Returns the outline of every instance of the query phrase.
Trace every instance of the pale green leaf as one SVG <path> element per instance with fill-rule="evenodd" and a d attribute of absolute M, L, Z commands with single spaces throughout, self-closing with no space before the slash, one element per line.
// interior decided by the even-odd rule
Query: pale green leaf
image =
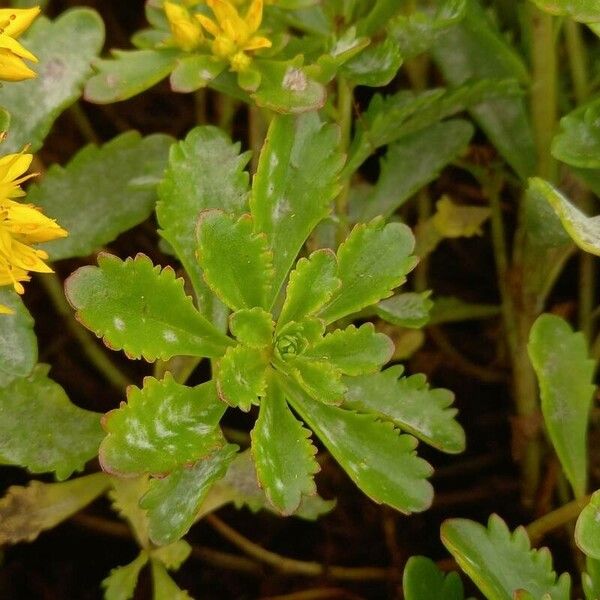
<path fill-rule="evenodd" d="M 55 219 L 68 233 L 68 237 L 40 245 L 42 249 L 49 253 L 51 260 L 55 260 L 88 255 L 98 248 L 114 240 L 118 235 L 143 221 L 152 213 L 156 199 L 156 187 L 166 165 L 168 149 L 172 140 L 169 136 L 158 134 L 143 138 L 136 132 L 128 132 L 115 138 L 101 147 L 90 145 L 81 150 L 64 168 L 57 165 L 50 167 L 41 182 L 29 188 L 27 201 L 41 207 L 46 215 Z"/>
<path fill-rule="evenodd" d="M 236 312 L 230 316 L 229 323 L 231 332 L 240 343 L 255 348 L 262 348 L 271 344 L 275 325 L 271 314 L 258 307 L 248 309 L 243 309 Z"/>
<path fill-rule="evenodd" d="M 419 556 L 412 556 L 405 565 L 402 582 L 405 600 L 465 600 L 464 591 L 462 582 L 459 575 L 455 572 L 444 574 L 430 558 Z"/>
<path fill-rule="evenodd" d="M 223 401 L 232 406 L 237 407 L 246 412 L 250 410 L 252 405 L 258 404 L 259 397 L 264 395 L 266 387 L 266 372 L 269 362 L 268 349 L 262 350 L 240 345 L 228 349 L 224 357 L 216 365 L 216 382 L 218 394 Z"/>
<path fill-rule="evenodd" d="M 167 569 L 172 570 L 178 570 L 181 566 L 188 558 L 192 550 L 191 546 L 184 540 L 178 540 L 167 545 L 152 550 L 151 555 L 153 559 L 160 560 Z"/>
<path fill-rule="evenodd" d="M 239 215 L 247 210 L 248 183 L 249 178 L 244 169 L 250 157 L 249 153 L 240 154 L 240 143 L 233 144 L 225 133 L 215 127 L 205 126 L 196 128 L 189 132 L 185 139 L 171 147 L 168 166 L 165 176 L 158 189 L 159 199 L 156 209 L 161 234 L 173 248 L 191 280 L 197 296 L 201 312 L 214 323 L 218 303 L 204 282 L 201 269 L 196 255 L 197 246 L 196 231 L 197 221 L 201 211 L 213 208 L 219 208 L 231 214 Z"/>
<path fill-rule="evenodd" d="M 600 6 L 596 0 L 533 0 L 536 5 L 541 9 L 555 15 L 566 16 L 578 21 L 586 23 L 600 23 Z"/>
<path fill-rule="evenodd" d="M 489 304 L 473 303 L 467 302 L 459 298 L 450 296 L 446 297 L 443 296 L 435 298 L 430 314 L 429 325 L 436 325 L 445 323 L 484 319 L 500 315 L 501 310 L 500 306 Z"/>
<path fill-rule="evenodd" d="M 105 491 L 109 485 L 108 477 L 101 472 L 60 483 L 44 483 L 32 480 L 27 487 L 11 486 L 4 497 L 0 499 L 0 545 L 13 544 L 24 541 L 32 541 L 43 531 L 54 527 L 70 517 L 95 499 Z"/>
<path fill-rule="evenodd" d="M 81 88 L 91 72 L 90 64 L 101 49 L 104 41 L 104 28 L 102 20 L 95 11 L 79 7 L 64 12 L 53 22 L 43 16 L 37 18 L 29 30 L 19 41 L 40 60 L 35 66 L 36 78 L 3 86 L 1 94 L 1 105 L 11 113 L 11 122 L 7 139 L 2 145 L 4 153 L 20 151 L 25 145 L 30 145 L 33 152 L 39 149 L 57 117 L 80 96 Z"/>
<path fill-rule="evenodd" d="M 213 381 L 194 387 L 178 384 L 168 372 L 162 381 L 149 377 L 145 378 L 142 390 L 132 385 L 128 389 L 127 402 L 106 414 L 103 420 L 103 425 L 108 434 L 100 446 L 99 459 L 104 470 L 112 474 L 131 476 L 144 473 L 163 474 L 206 457 L 216 449 L 223 445 L 223 438 L 218 426 L 225 407 L 217 398 Z"/>
<path fill-rule="evenodd" d="M 4 135 L 8 131 L 10 123 L 10 114 L 2 107 L 0 107 L 0 134 Z"/>
<path fill-rule="evenodd" d="M 152 568 L 153 586 L 154 591 L 153 600 L 193 600 L 186 591 L 181 590 L 169 575 L 165 567 L 158 561 L 152 560 L 151 564 Z"/>
<path fill-rule="evenodd" d="M 389 84 L 396 75 L 402 64 L 403 60 L 398 44 L 392 37 L 387 37 L 382 41 L 368 46 L 356 56 L 352 58 L 343 65 L 341 71 L 343 75 L 355 85 L 375 87 L 381 87 Z"/>
<path fill-rule="evenodd" d="M 358 328 L 352 324 L 345 329 L 338 329 L 328 334 L 311 347 L 304 355 L 331 363 L 345 375 L 359 375 L 374 372 L 378 370 L 391 359 L 394 351 L 394 345 L 391 339 L 383 333 L 376 332 L 373 323 L 366 323 Z"/>
<path fill-rule="evenodd" d="M 148 554 L 143 550 L 132 562 L 126 565 L 113 568 L 108 576 L 103 580 L 102 585 L 104 589 L 104 600 L 129 600 L 133 598 L 135 590 L 141 570 L 148 563 Z"/>
<path fill-rule="evenodd" d="M 597 600 L 600 596 L 600 560 L 591 558 L 588 556 L 586 559 L 586 572 L 582 572 L 582 584 L 586 600 Z"/>
<path fill-rule="evenodd" d="M 340 404 L 346 392 L 346 387 L 342 380 L 342 373 L 340 369 L 332 363 L 325 360 L 319 360 L 304 355 L 288 358 L 284 372 L 290 372 L 294 378 L 305 392 L 313 399 L 329 404 Z"/>
<path fill-rule="evenodd" d="M 97 60 L 94 65 L 98 73 L 89 79 L 85 87 L 85 100 L 99 104 L 106 104 L 126 100 L 148 89 L 166 77 L 173 69 L 180 52 L 175 50 L 162 49 L 160 50 L 137 50 L 129 51 L 113 50 L 111 59 Z"/>
<path fill-rule="evenodd" d="M 427 462 L 416 455 L 417 441 L 412 436 L 399 434 L 390 423 L 381 422 L 373 415 L 361 414 L 312 400 L 286 381 L 285 388 L 289 401 L 359 488 L 375 502 L 387 504 L 405 514 L 426 510 L 431 504 L 433 497 L 433 489 L 427 479 L 432 473 L 432 468 Z"/>
<path fill-rule="evenodd" d="M 581 512 L 577 521 L 575 532 L 575 540 L 579 548 L 589 557 L 596 560 L 600 560 L 600 491 L 596 491 L 592 496 L 589 502 Z"/>
<path fill-rule="evenodd" d="M 314 495 L 316 491 L 314 476 L 320 469 L 315 459 L 316 449 L 311 443 L 309 430 L 305 429 L 288 408 L 283 392 L 277 378 L 271 376 L 266 396 L 261 400 L 259 416 L 252 432 L 252 450 L 259 482 L 272 505 L 284 515 L 292 514 L 298 509 L 303 495 Z"/>
<path fill-rule="evenodd" d="M 338 178 L 343 160 L 339 146 L 339 131 L 336 126 L 323 124 L 316 113 L 308 113 L 299 117 L 279 116 L 274 118 L 269 129 L 266 142 L 261 152 L 258 169 L 253 184 L 251 206 L 256 231 L 265 233 L 273 251 L 275 273 L 270 303 L 274 301 L 300 249 L 314 228 L 331 211 L 331 204 L 339 189 Z"/>
<path fill-rule="evenodd" d="M 380 174 L 375 186 L 364 200 L 351 205 L 352 220 L 366 222 L 380 215 L 387 216 L 393 213 L 419 190 L 437 177 L 442 169 L 465 151 L 474 132 L 473 126 L 467 121 L 454 119 L 437 123 L 411 134 L 402 137 L 390 146 L 380 164 Z"/>
<path fill-rule="evenodd" d="M 528 71 L 521 57 L 498 29 L 482 5 L 476 0 L 467 0 L 465 14 L 461 22 L 443 33 L 433 45 L 433 55 L 445 78 L 453 85 L 460 85 L 466 82 L 483 78 L 512 79 L 527 83 L 529 78 Z M 524 99 L 516 97 L 499 97 L 471 106 L 470 110 L 480 126 L 503 157 L 521 178 L 525 179 L 535 173 L 537 153 Z"/>
<path fill-rule="evenodd" d="M 592 102 L 578 108 L 560 120 L 560 131 L 555 137 L 552 144 L 552 153 L 555 158 L 572 166 L 585 169 L 600 169 L 600 98 Z"/>
<path fill-rule="evenodd" d="M 170 77 L 171 89 L 176 92 L 187 93 L 192 92 L 205 87 L 214 79 L 220 75 L 223 70 L 227 67 L 227 62 L 211 55 L 193 54 L 192 55 L 180 57 L 176 62 Z"/>
<path fill-rule="evenodd" d="M 105 343 L 115 350 L 122 349 L 132 358 L 144 358 L 150 362 L 158 358 L 165 360 L 177 355 L 217 357 L 223 354 L 232 341 L 221 333 L 194 308 L 191 298 L 185 294 L 183 279 L 177 279 L 173 270 L 169 267 L 163 268 L 153 266 L 149 258 L 141 254 L 123 261 L 109 254 L 102 254 L 98 259 L 98 267 L 86 266 L 79 269 L 70 276 L 65 285 L 66 296 L 77 312 L 76 316 L 83 324 L 104 339 Z"/>
<path fill-rule="evenodd" d="M 392 324 L 402 327 L 419 329 L 423 327 L 428 323 L 434 302 L 429 298 L 431 291 L 421 293 L 413 292 L 398 294 L 380 302 L 375 307 L 375 312 L 382 319 Z"/>
<path fill-rule="evenodd" d="M 356 225 L 347 238 L 340 246 L 337 253 L 338 263 L 337 277 L 342 281 L 342 285 L 319 315 L 328 323 L 360 310 L 390 296 L 395 288 L 405 282 L 406 276 L 415 266 L 416 258 L 410 254 L 414 247 L 414 237 L 408 226 L 398 223 L 386 224 L 382 218 L 377 218 L 367 224 Z"/>
<path fill-rule="evenodd" d="M 16 379 L 29 375 L 37 362 L 38 354 L 37 338 L 33 330 L 34 321 L 27 309 L 17 294 L 11 289 L 3 286 L 0 290 L 0 305 L 11 309 L 13 314 L 0 314 L 0 389 Z"/>
<path fill-rule="evenodd" d="M 465 450 L 465 432 L 455 418 L 457 410 L 451 406 L 454 400 L 454 394 L 448 390 L 441 388 L 430 389 L 423 374 L 418 374 L 402 378 L 403 367 L 398 365 L 381 372 L 359 377 L 352 377 L 344 379 L 348 389 L 344 406 L 362 412 L 369 412 L 391 421 L 400 428 L 414 435 L 423 441 L 442 451 L 450 453 L 459 453 Z"/>
<path fill-rule="evenodd" d="M 488 600 L 513 600 L 516 590 L 525 590 L 537 599 L 549 594 L 552 600 L 570 600 L 570 578 L 567 573 L 558 577 L 552 569 L 552 558 L 547 548 L 536 550 L 530 548 L 530 543 L 525 530 L 520 526 L 512 534 L 502 519 L 495 514 L 489 519 L 487 528 L 475 522 L 464 519 L 452 519 L 444 522 L 441 529 L 442 541 L 462 569 L 475 583 Z"/>
<path fill-rule="evenodd" d="M 100 426 L 100 414 L 79 408 L 70 402 L 62 387 L 47 377 L 48 367 L 38 365 L 29 377 L 15 380 L 8 386 L 0 389 L 0 464 L 23 466 L 33 473 L 55 472 L 57 479 L 67 479 L 73 472 L 82 470 L 86 462 L 96 456 L 102 437 L 102 430 Z"/>
<path fill-rule="evenodd" d="M 226 304 L 234 310 L 257 307 L 267 308 L 270 299 L 273 274 L 273 257 L 268 245 L 267 237 L 262 233 L 254 233 L 252 217 L 246 213 L 237 219 L 219 210 L 212 209 L 202 212 L 198 226 L 198 257 L 203 270 L 204 279 L 216 295 Z"/>
<path fill-rule="evenodd" d="M 170 544 L 187 533 L 194 522 L 201 506 L 215 482 L 222 478 L 237 452 L 237 446 L 227 445 L 189 467 L 180 467 L 165 478 L 152 480 L 148 491 L 142 500 L 141 505 L 147 511 L 150 538 L 157 545 Z"/>
<path fill-rule="evenodd" d="M 587 483 L 587 433 L 589 416 L 595 389 L 593 383 L 596 366 L 595 362 L 589 358 L 585 336 L 580 332 L 574 333 L 570 326 L 560 317 L 549 314 L 542 314 L 535 322 L 530 332 L 528 352 L 539 381 L 542 411 L 547 432 L 567 478 L 572 486 L 576 497 L 583 495 L 586 491 Z"/>
<path fill-rule="evenodd" d="M 330 249 L 322 249 L 314 252 L 307 258 L 302 258 L 297 262 L 294 270 L 292 270 L 286 290 L 285 300 L 277 324 L 278 331 L 288 322 L 301 320 L 316 313 L 331 297 L 340 286 L 342 282 L 336 277 L 337 267 L 337 260 L 335 254 Z"/>
<path fill-rule="evenodd" d="M 147 474 L 142 476 L 125 478 L 111 476 L 112 488 L 108 494 L 112 504 L 112 509 L 119 514 L 122 519 L 127 521 L 139 545 L 143 548 L 150 548 L 148 531 L 149 527 L 147 515 L 140 507 L 140 501 L 149 488 L 149 478 Z"/>

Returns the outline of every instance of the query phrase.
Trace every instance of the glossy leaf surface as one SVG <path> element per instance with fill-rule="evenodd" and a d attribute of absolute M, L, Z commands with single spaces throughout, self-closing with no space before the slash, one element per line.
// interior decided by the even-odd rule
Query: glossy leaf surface
<path fill-rule="evenodd" d="M 402 584 L 405 600 L 465 600 L 463 585 L 459 575 L 455 571 L 445 575 L 432 560 L 421 556 L 413 556 L 408 560 L 404 569 Z"/>

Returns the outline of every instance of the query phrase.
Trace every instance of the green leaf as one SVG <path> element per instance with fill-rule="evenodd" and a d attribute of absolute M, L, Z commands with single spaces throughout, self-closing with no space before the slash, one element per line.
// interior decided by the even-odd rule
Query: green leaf
<path fill-rule="evenodd" d="M 10 121 L 10 114 L 4 108 L 0 107 L 0 135 L 6 134 L 7 130 L 9 129 Z"/>
<path fill-rule="evenodd" d="M 560 192 L 549 183 L 539 178 L 534 178 L 529 181 L 532 193 L 541 195 L 551 206 L 568 234 L 578 247 L 585 251 L 600 257 L 600 216 L 588 217 L 576 207 Z"/>
<path fill-rule="evenodd" d="M 586 568 L 587 572 L 582 572 L 582 584 L 586 600 L 596 600 L 600 595 L 600 560 L 594 559 L 587 557 L 586 560 Z"/>
<path fill-rule="evenodd" d="M 230 317 L 230 330 L 237 340 L 243 344 L 255 348 L 263 348 L 271 344 L 275 325 L 271 314 L 258 307 L 250 309 L 243 309 L 233 313 Z"/>
<path fill-rule="evenodd" d="M 314 228 L 331 211 L 331 203 L 339 191 L 338 177 L 343 161 L 339 145 L 339 131 L 336 126 L 322 124 L 316 112 L 298 116 L 275 117 L 271 123 L 265 144 L 261 153 L 257 172 L 253 183 L 251 207 L 256 232 L 265 232 L 273 252 L 275 273 L 270 301 L 274 301 L 300 249 Z"/>
<path fill-rule="evenodd" d="M 419 329 L 423 327 L 428 323 L 431 310 L 435 303 L 429 298 L 431 291 L 427 291 L 421 293 L 413 292 L 398 294 L 380 302 L 374 307 L 377 315 L 384 320 L 392 324 L 402 327 Z"/>
<path fill-rule="evenodd" d="M 111 59 L 97 60 L 94 65 L 98 73 L 87 81 L 85 88 L 85 99 L 91 102 L 99 104 L 106 104 L 126 100 L 150 88 L 168 76 L 175 66 L 180 51 L 160 49 L 162 50 L 137 50 L 129 51 L 113 50 Z"/>
<path fill-rule="evenodd" d="M 155 187 L 161 177 L 166 164 L 168 149 L 172 140 L 169 136 L 158 134 L 143 138 L 136 132 L 126 132 L 100 147 L 91 144 L 82 149 L 64 168 L 53 164 L 40 183 L 28 189 L 28 201 L 42 208 L 47 216 L 55 219 L 69 233 L 68 237 L 39 246 L 50 254 L 51 261 L 89 255 L 96 249 L 112 241 L 120 234 L 145 220 L 152 213 L 156 199 Z"/>
<path fill-rule="evenodd" d="M 146 473 L 161 474 L 168 473 L 179 467 L 191 464 L 207 456 L 216 449 L 223 445 L 223 439 L 218 424 L 224 412 L 224 405 L 218 401 L 213 381 L 194 387 L 178 384 L 168 372 L 162 381 L 146 376 L 142 390 L 132 385 L 127 389 L 127 403 L 105 415 L 103 425 L 108 435 L 100 446 L 99 458 L 103 469 L 111 474 L 131 476 Z"/>
<path fill-rule="evenodd" d="M 82 409 L 72 404 L 62 388 L 47 377 L 48 367 L 37 366 L 29 377 L 15 380 L 8 386 L 0 389 L 0 463 L 25 467 L 32 473 L 54 472 L 59 480 L 67 479 L 73 472 L 82 470 L 86 462 L 96 456 L 102 437 L 102 430 L 100 426 L 100 414 Z"/>
<path fill-rule="evenodd" d="M 391 424 L 379 421 L 374 415 L 361 414 L 312 400 L 286 381 L 284 385 L 288 399 L 304 420 L 319 437 L 326 447 L 360 489 L 375 502 L 387 504 L 405 514 L 427 509 L 432 504 L 433 490 L 427 479 L 432 473 L 432 467 L 415 453 L 417 442 L 412 436 L 399 434 Z"/>
<path fill-rule="evenodd" d="M 411 253 L 414 247 L 414 237 L 408 226 L 398 223 L 385 224 L 383 218 L 377 218 L 366 224 L 356 225 L 347 238 L 340 246 L 337 253 L 338 263 L 337 275 L 343 284 L 320 313 L 319 317 L 330 323 L 347 315 L 354 313 L 391 295 L 393 290 L 406 281 L 406 275 L 415 267 L 416 259 Z"/>
<path fill-rule="evenodd" d="M 149 486 L 149 478 L 146 474 L 141 476 L 125 478 L 119 477 L 111 477 L 112 486 L 113 488 L 109 493 L 112 509 L 119 514 L 122 519 L 127 521 L 132 531 L 139 546 L 146 549 L 150 547 L 148 531 L 149 526 L 147 515 L 140 507 L 140 500 L 147 491 Z"/>
<path fill-rule="evenodd" d="M 27 541 L 31 542 L 43 531 L 54 527 L 70 517 L 95 499 L 105 491 L 109 485 L 109 479 L 102 472 L 59 483 L 44 483 L 37 481 L 30 481 L 27 487 L 11 486 L 4 497 L 0 501 L 0 544 L 4 545 Z"/>
<path fill-rule="evenodd" d="M 40 59 L 35 66 L 37 78 L 2 86 L 1 105 L 12 114 L 8 138 L 3 144 L 3 153 L 17 152 L 29 143 L 33 152 L 39 149 L 57 117 L 80 96 L 81 88 L 91 72 L 90 63 L 101 49 L 104 42 L 104 28 L 102 20 L 95 11 L 85 8 L 75 8 L 65 12 L 53 22 L 43 16 L 38 17 L 21 41 L 27 49 Z"/>
<path fill-rule="evenodd" d="M 377 373 L 359 377 L 346 378 L 345 382 L 348 387 L 344 406 L 357 411 L 373 413 L 386 420 L 391 420 L 394 424 L 432 446 L 447 453 L 459 453 L 465 450 L 465 432 L 455 418 L 458 411 L 451 406 L 454 400 L 454 394 L 447 389 L 439 388 L 430 389 L 423 374 L 417 374 L 407 377 L 402 377 L 404 367 L 397 365 Z"/>
<path fill-rule="evenodd" d="M 267 395 L 261 400 L 259 416 L 251 433 L 253 455 L 260 484 L 272 505 L 284 515 L 290 515 L 298 509 L 303 495 L 313 495 L 317 492 L 313 477 L 320 469 L 315 459 L 316 449 L 311 443 L 309 430 L 305 429 L 288 408 L 283 391 L 276 377 L 270 377 Z"/>
<path fill-rule="evenodd" d="M 496 515 L 491 515 L 487 528 L 470 520 L 462 519 L 452 519 L 444 522 L 441 529 L 442 541 L 462 569 L 475 583 L 488 600 L 513 600 L 516 590 L 525 590 L 537 599 L 549 594 L 552 600 L 568 600 L 570 596 L 570 578 L 567 573 L 558 577 L 552 569 L 552 559 L 547 547 L 540 550 L 531 549 L 529 540 L 523 527 L 519 527 L 512 534 L 502 519 Z"/>
<path fill-rule="evenodd" d="M 152 568 L 152 572 L 154 593 L 153 600 L 192 600 L 191 596 L 179 588 L 170 576 L 164 566 L 158 561 L 152 560 L 151 564 Z"/>
<path fill-rule="evenodd" d="M 548 434 L 567 478 L 572 485 L 576 498 L 586 493 L 587 484 L 587 433 L 589 416 L 595 389 L 593 383 L 596 366 L 595 361 L 589 358 L 585 336 L 580 332 L 574 333 L 570 326 L 560 317 L 545 313 L 537 319 L 530 332 L 528 348 L 530 358 L 537 375 L 540 388 L 542 412 Z"/>
<path fill-rule="evenodd" d="M 540 9 L 555 15 L 567 16 L 575 20 L 586 23 L 600 23 L 600 7 L 596 0 L 532 0 Z"/>
<path fill-rule="evenodd" d="M 162 237 L 172 246 L 190 278 L 197 296 L 201 312 L 214 323 L 218 321 L 219 304 L 203 280 L 202 271 L 196 256 L 197 244 L 196 232 L 197 220 L 202 210 L 219 208 L 230 214 L 240 215 L 247 210 L 248 183 L 249 178 L 244 169 L 250 157 L 249 153 L 240 154 L 240 143 L 233 144 L 225 133 L 215 127 L 205 126 L 196 128 L 189 132 L 185 139 L 171 147 L 168 166 L 165 176 L 158 189 L 160 199 L 156 209 Z"/>
<path fill-rule="evenodd" d="M 268 308 L 273 275 L 273 256 L 269 249 L 266 234 L 253 233 L 253 222 L 250 215 L 244 214 L 238 220 L 216 208 L 202 212 L 198 226 L 198 246 L 199 258 L 205 280 L 215 294 L 226 304 L 234 310 L 257 307 Z"/>
<path fill-rule="evenodd" d="M 336 277 L 337 267 L 337 260 L 335 254 L 330 249 L 323 249 L 313 252 L 308 258 L 300 258 L 290 276 L 286 291 L 285 300 L 277 324 L 277 329 L 281 330 L 282 326 L 293 321 L 297 322 L 318 312 L 330 299 L 333 294 L 341 285 L 341 281 Z"/>
<path fill-rule="evenodd" d="M 560 120 L 560 131 L 555 137 L 552 144 L 552 153 L 554 157 L 563 162 L 572 166 L 587 169 L 600 169 L 600 98 L 596 100 L 578 108 Z"/>
<path fill-rule="evenodd" d="M 358 328 L 352 324 L 344 329 L 338 329 L 328 334 L 311 347 L 304 355 L 331 363 L 345 375 L 359 375 L 377 371 L 392 358 L 394 350 L 394 345 L 391 339 L 385 334 L 376 332 L 373 323 L 365 323 Z"/>
<path fill-rule="evenodd" d="M 522 59 L 492 21 L 487 12 L 477 0 L 467 0 L 465 15 L 461 22 L 439 37 L 433 47 L 433 55 L 445 78 L 453 85 L 460 85 L 468 81 L 489 78 L 501 79 L 512 78 L 524 83 L 528 82 L 528 71 Z M 522 98 L 508 97 L 489 100 L 470 109 L 477 122 L 503 157 L 523 180 L 535 173 L 537 154 L 525 103 Z"/>
<path fill-rule="evenodd" d="M 393 213 L 418 191 L 437 177 L 441 170 L 465 151 L 474 132 L 473 126 L 469 122 L 455 119 L 434 124 L 417 132 L 402 137 L 388 148 L 387 152 L 380 165 L 380 175 L 374 188 L 364 201 L 357 203 L 350 208 L 354 221 L 366 222 L 380 215 L 387 216 Z"/>
<path fill-rule="evenodd" d="M 190 297 L 185 295 L 183 279 L 177 279 L 173 270 L 169 267 L 163 268 L 153 266 L 149 258 L 141 254 L 123 261 L 109 254 L 101 254 L 98 259 L 98 267 L 86 266 L 79 269 L 70 276 L 65 285 L 66 296 L 77 311 L 76 317 L 114 350 L 124 349 L 130 358 L 144 358 L 150 362 L 158 358 L 165 360 L 177 355 L 219 357 L 232 342 L 207 321 L 194 307 Z"/>
<path fill-rule="evenodd" d="M 581 512 L 577 521 L 575 532 L 575 540 L 579 548 L 589 557 L 596 560 L 600 560 L 600 490 L 593 493 L 589 502 Z"/>
<path fill-rule="evenodd" d="M 455 572 L 444 574 L 431 559 L 420 556 L 413 556 L 407 561 L 403 575 L 403 589 L 405 600 L 464 600 L 465 596 L 462 582 L 459 575 Z"/>
<path fill-rule="evenodd" d="M 388 29 L 390 33 L 397 41 L 401 53 L 405 59 L 413 57 L 428 51 L 441 34 L 461 21 L 465 14 L 466 0 L 442 0 L 438 5 L 435 13 L 415 12 L 409 15 L 399 15 L 390 22 Z"/>
<path fill-rule="evenodd" d="M 287 361 L 286 369 L 281 369 L 285 372 L 290 372 L 305 392 L 313 399 L 329 404 L 340 404 L 346 392 L 346 387 L 342 381 L 342 372 L 333 364 L 324 360 L 319 360 L 301 355 Z"/>
<path fill-rule="evenodd" d="M 133 598 L 135 590 L 141 570 L 148 563 L 148 554 L 143 550 L 131 563 L 112 569 L 108 577 L 103 580 L 102 585 L 105 591 L 104 596 L 105 600 L 129 600 Z"/>
<path fill-rule="evenodd" d="M 467 302 L 459 298 L 450 296 L 446 297 L 442 296 L 435 298 L 429 321 L 429 325 L 436 325 L 446 323 L 458 322 L 468 320 L 478 320 L 498 316 L 501 311 L 500 306 L 488 304 L 472 303 Z"/>
<path fill-rule="evenodd" d="M 178 59 L 172 72 L 170 78 L 171 89 L 176 92 L 189 93 L 205 87 L 223 71 L 228 66 L 226 62 L 211 55 L 194 54 L 189 56 L 183 56 Z"/>
<path fill-rule="evenodd" d="M 158 545 L 171 544 L 187 533 L 195 521 L 199 510 L 215 482 L 221 479 L 237 453 L 238 447 L 229 444 L 191 466 L 178 468 L 165 478 L 151 480 L 149 490 L 142 499 L 140 506 L 147 510 L 150 537 L 153 543 Z"/>
<path fill-rule="evenodd" d="M 260 87 L 251 96 L 258 106 L 275 111 L 277 113 L 291 113 L 295 114 L 318 110 L 325 104 L 326 92 L 323 86 L 309 77 L 302 67 L 302 57 L 301 56 L 290 61 L 271 61 L 263 60 L 255 62 L 255 66 L 261 77 Z"/>
<path fill-rule="evenodd" d="M 266 387 L 266 372 L 269 362 L 268 348 L 262 351 L 254 348 L 240 345 L 228 349 L 225 356 L 217 363 L 216 382 L 219 398 L 231 406 L 237 407 L 246 412 L 250 410 L 252 405 L 258 404 L 258 398 L 264 395 Z"/>
<path fill-rule="evenodd" d="M 390 83 L 402 65 L 403 59 L 397 42 L 390 37 L 386 37 L 382 42 L 370 45 L 356 56 L 352 58 L 342 66 L 342 73 L 355 85 L 361 85 L 373 87 L 381 87 Z"/>
<path fill-rule="evenodd" d="M 190 556 L 192 549 L 190 545 L 184 540 L 179 540 L 162 547 L 151 550 L 151 557 L 160 561 L 168 570 L 178 570 L 181 566 Z"/>
<path fill-rule="evenodd" d="M 18 378 L 25 377 L 30 374 L 37 362 L 38 354 L 37 338 L 33 330 L 34 321 L 24 304 L 15 292 L 7 287 L 1 287 L 0 292 L 0 305 L 11 309 L 13 314 L 4 314 L 0 315 L 0 359 L 0 394 L 2 388 Z"/>

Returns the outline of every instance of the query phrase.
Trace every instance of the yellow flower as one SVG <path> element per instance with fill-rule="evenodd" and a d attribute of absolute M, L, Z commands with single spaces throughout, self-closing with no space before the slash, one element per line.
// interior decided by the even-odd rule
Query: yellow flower
<path fill-rule="evenodd" d="M 26 65 L 23 59 L 33 62 L 37 62 L 37 58 L 20 44 L 16 40 L 31 24 L 40 12 L 39 7 L 27 9 L 0 9 L 0 80 L 11 81 L 19 81 L 35 77 L 35 72 Z"/>
<path fill-rule="evenodd" d="M 231 0 L 206 0 L 207 5 L 211 8 L 216 18 L 216 22 L 202 14 L 195 15 L 205 30 L 213 36 L 212 47 L 213 54 L 219 58 L 228 60 L 232 70 L 238 72 L 246 70 L 251 65 L 251 58 L 246 52 L 271 47 L 271 41 L 264 37 L 255 35 L 262 21 L 263 0 L 253 0 L 242 18 Z"/>
<path fill-rule="evenodd" d="M 26 195 L 19 185 L 34 175 L 25 175 L 32 161 L 32 155 L 22 152 L 0 158 L 0 286 L 12 285 L 17 293 L 24 294 L 22 282 L 29 281 L 29 271 L 45 273 L 53 271 L 44 261 L 48 258 L 47 253 L 31 245 L 64 237 L 68 234 L 53 220 L 43 215 L 40 209 L 30 204 L 25 204 L 12 199 Z M 5 314 L 12 312 L 8 307 L 0 306 L 0 313 Z"/>
<path fill-rule="evenodd" d="M 204 40 L 202 29 L 198 21 L 192 17 L 187 7 L 167 1 L 163 4 L 173 38 L 172 41 L 175 45 L 185 51 L 191 51 L 196 49 Z"/>

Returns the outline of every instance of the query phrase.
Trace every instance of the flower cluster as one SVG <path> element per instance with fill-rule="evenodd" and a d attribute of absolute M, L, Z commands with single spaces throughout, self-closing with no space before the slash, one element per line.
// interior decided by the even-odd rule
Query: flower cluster
<path fill-rule="evenodd" d="M 176 4 L 167 0 L 164 5 L 166 15 L 170 26 L 173 44 L 185 51 L 194 51 L 204 44 L 209 45 L 211 52 L 216 58 L 228 61 L 231 69 L 236 72 L 242 72 L 248 69 L 252 60 L 249 52 L 271 47 L 271 41 L 265 37 L 256 34 L 262 22 L 263 10 L 263 0 L 253 0 L 243 17 L 232 0 L 205 0 L 213 13 L 214 19 L 200 13 L 192 14 L 187 7 L 198 3 L 188 1 L 184 5 Z M 206 33 L 210 35 L 211 39 L 205 37 Z"/>
<path fill-rule="evenodd" d="M 14 200 L 25 195 L 20 185 L 34 175 L 26 174 L 32 161 L 32 154 L 20 153 L 0 157 L 0 286 L 11 285 L 20 295 L 25 291 L 21 282 L 30 280 L 29 272 L 52 272 L 51 268 L 44 262 L 49 256 L 42 250 L 34 248 L 33 244 L 49 241 L 67 236 L 67 232 L 53 220 L 45 216 L 37 207 Z M 0 305 L 0 313 L 11 313 L 7 307 Z"/>
<path fill-rule="evenodd" d="M 36 75 L 25 63 L 24 59 L 33 62 L 37 62 L 37 58 L 16 40 L 31 24 L 40 12 L 39 7 L 28 9 L 0 9 L 0 80 L 9 81 L 19 81 L 32 78 Z"/>

